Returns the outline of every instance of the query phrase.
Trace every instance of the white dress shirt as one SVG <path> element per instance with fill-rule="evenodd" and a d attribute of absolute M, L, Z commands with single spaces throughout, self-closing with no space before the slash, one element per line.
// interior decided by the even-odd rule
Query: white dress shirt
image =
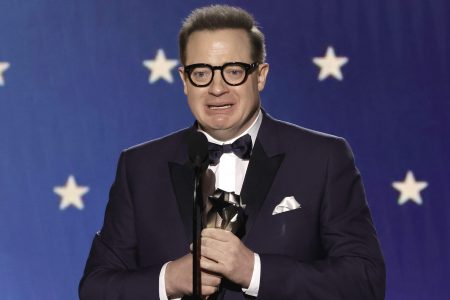
<path fill-rule="evenodd" d="M 218 164 L 214 166 L 209 166 L 210 170 L 215 173 L 216 181 L 215 188 L 223 190 L 227 192 L 233 192 L 237 195 L 240 195 L 244 179 L 248 166 L 249 161 L 241 159 L 232 152 L 230 153 L 223 153 Z M 217 140 L 199 128 L 198 131 L 202 132 L 207 138 L 209 142 L 221 145 L 224 144 L 230 144 L 245 134 L 249 134 L 251 138 L 253 147 L 262 121 L 262 112 L 260 111 L 256 119 L 248 129 L 240 135 L 228 141 L 221 141 Z M 261 270 L 261 262 L 258 254 L 254 253 L 254 266 L 251 281 L 249 287 L 246 289 L 242 289 L 245 294 L 256 297 L 259 290 Z M 166 267 L 169 262 L 168 262 L 162 266 L 159 278 L 159 295 L 161 300 L 168 300 L 165 287 L 165 273 Z M 175 300 L 181 299 L 180 297 Z"/>

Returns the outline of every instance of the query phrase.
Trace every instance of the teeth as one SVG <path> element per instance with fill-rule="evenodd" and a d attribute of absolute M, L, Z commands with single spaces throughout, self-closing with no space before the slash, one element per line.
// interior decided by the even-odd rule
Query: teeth
<path fill-rule="evenodd" d="M 232 106 L 230 105 L 225 105 L 221 106 L 210 106 L 209 108 L 213 110 L 217 110 L 230 108 Z"/>

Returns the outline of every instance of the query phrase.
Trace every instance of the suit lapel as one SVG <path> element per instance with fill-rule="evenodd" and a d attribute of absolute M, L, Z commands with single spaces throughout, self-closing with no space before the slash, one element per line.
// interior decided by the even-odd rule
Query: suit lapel
<path fill-rule="evenodd" d="M 194 178 L 194 173 L 189 163 L 187 139 L 190 131 L 194 130 L 195 126 L 195 125 L 181 132 L 181 138 L 179 143 L 177 146 L 178 150 L 174 158 L 168 162 L 168 166 L 170 173 L 172 185 L 178 205 L 180 215 L 188 242 L 192 242 L 192 208 L 193 200 Z"/>
<path fill-rule="evenodd" d="M 284 153 L 278 153 L 276 145 L 273 141 L 277 135 L 272 130 L 272 124 L 273 120 L 264 113 L 264 118 L 254 146 L 247 171 L 245 177 L 241 194 L 243 201 L 246 205 L 247 220 L 246 225 L 244 239 L 246 238 L 264 202 L 272 184 L 276 174 L 284 158 Z"/>
<path fill-rule="evenodd" d="M 191 167 L 187 164 L 180 164 L 176 162 L 169 162 L 169 166 L 172 182 L 173 187 L 178 205 L 180 215 L 184 226 L 185 232 L 189 242 L 193 241 L 192 240 L 192 210 L 194 182 L 194 173 Z"/>

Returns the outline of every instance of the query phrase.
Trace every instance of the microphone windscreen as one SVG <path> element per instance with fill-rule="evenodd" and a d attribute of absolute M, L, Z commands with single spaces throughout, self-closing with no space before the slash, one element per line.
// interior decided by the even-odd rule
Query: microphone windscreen
<path fill-rule="evenodd" d="M 194 168 L 199 168 L 204 169 L 208 164 L 208 157 L 209 159 L 208 150 L 208 144 L 206 136 L 200 132 L 194 131 L 189 135 L 188 139 L 189 159 Z"/>

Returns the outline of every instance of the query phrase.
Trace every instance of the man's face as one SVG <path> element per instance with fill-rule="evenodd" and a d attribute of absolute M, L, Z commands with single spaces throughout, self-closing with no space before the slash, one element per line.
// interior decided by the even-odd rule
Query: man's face
<path fill-rule="evenodd" d="M 200 124 L 201 128 L 217 139 L 225 141 L 237 136 L 243 132 L 251 125 L 258 115 L 260 104 L 259 92 L 263 90 L 268 70 L 268 64 L 261 64 L 251 73 L 243 84 L 238 86 L 231 86 L 224 82 L 219 70 L 215 70 L 213 81 L 207 87 L 195 87 L 189 80 L 182 67 L 178 70 L 184 85 L 184 91 L 187 96 L 188 104 L 194 116 Z M 191 34 L 188 41 L 186 51 L 186 65 L 204 63 L 213 66 L 221 66 L 225 63 L 232 62 L 241 62 L 249 64 L 253 63 L 251 56 L 251 47 L 248 35 L 243 29 L 225 29 L 210 31 L 198 31 Z"/>

